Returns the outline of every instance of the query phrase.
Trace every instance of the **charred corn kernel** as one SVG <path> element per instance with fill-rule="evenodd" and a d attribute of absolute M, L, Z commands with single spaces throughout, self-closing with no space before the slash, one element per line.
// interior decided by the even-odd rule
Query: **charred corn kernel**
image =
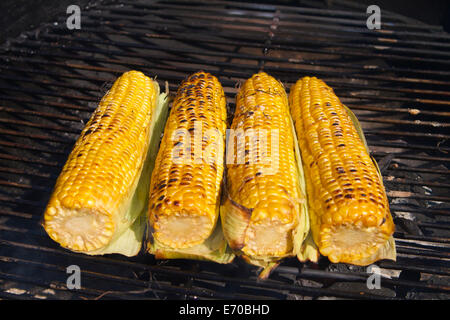
<path fill-rule="evenodd" d="M 223 89 L 218 79 L 209 73 L 199 72 L 192 75 L 180 85 L 169 116 L 151 180 L 149 207 L 149 219 L 153 234 L 153 238 L 162 245 L 174 249 L 189 248 L 202 243 L 211 235 L 217 222 L 218 214 L 219 198 L 224 167 L 224 143 L 226 127 L 226 102 Z"/>
<path fill-rule="evenodd" d="M 227 143 L 227 195 L 221 217 L 224 233 L 231 247 L 236 250 L 240 250 L 248 261 L 277 259 L 292 254 L 293 248 L 293 232 L 299 221 L 299 205 L 301 196 L 298 173 L 295 155 L 293 130 L 288 107 L 288 100 L 284 89 L 279 81 L 262 72 L 254 75 L 241 86 L 236 98 L 236 109 Z"/>
<path fill-rule="evenodd" d="M 139 71 L 128 71 L 118 78 L 104 97 L 81 133 L 58 178 L 44 215 L 43 226 L 50 237 L 64 247 L 71 250 L 91 254 L 99 253 L 112 242 L 118 239 L 134 221 L 136 214 L 127 211 L 131 204 L 147 155 L 153 113 L 158 103 L 159 93 L 159 85 Z"/>
<path fill-rule="evenodd" d="M 322 254 L 328 256 L 333 263 L 341 262 L 359 265 L 367 265 L 384 258 L 396 258 L 391 238 L 394 231 L 394 226 L 381 176 L 370 156 L 367 147 L 358 132 L 359 124 L 355 125 L 350 113 L 340 101 L 331 88 L 322 81 L 314 77 L 303 77 L 291 88 L 289 99 L 291 112 L 295 125 L 306 177 L 313 237 Z"/>

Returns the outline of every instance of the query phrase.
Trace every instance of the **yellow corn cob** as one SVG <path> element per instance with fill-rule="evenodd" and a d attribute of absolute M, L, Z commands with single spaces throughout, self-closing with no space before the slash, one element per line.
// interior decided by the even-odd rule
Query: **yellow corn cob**
<path fill-rule="evenodd" d="M 151 180 L 149 207 L 149 219 L 153 239 L 161 245 L 171 249 L 180 249 L 191 248 L 204 242 L 212 233 L 217 222 L 220 193 L 224 167 L 224 143 L 226 127 L 226 102 L 224 92 L 218 79 L 209 73 L 197 72 L 184 81 L 179 88 L 168 119 Z"/>
<path fill-rule="evenodd" d="M 289 98 L 291 112 L 295 125 L 306 177 L 313 238 L 321 253 L 329 258 L 333 263 L 341 262 L 359 265 L 367 265 L 384 258 L 395 259 L 395 249 L 392 238 L 394 226 L 382 180 L 377 167 L 372 161 L 365 143 L 361 138 L 348 110 L 340 101 L 331 88 L 322 81 L 314 77 L 303 77 L 291 88 Z"/>
<path fill-rule="evenodd" d="M 128 71 L 118 78 L 100 103 L 83 130 L 58 178 L 44 215 L 43 226 L 51 238 L 67 249 L 88 254 L 97 254 L 122 235 L 125 231 L 137 218 L 138 211 L 128 212 L 147 156 L 152 118 L 159 96 L 159 85 L 139 71 Z M 139 208 L 140 204 L 132 209 Z"/>
<path fill-rule="evenodd" d="M 265 73 L 261 72 L 254 75 L 243 84 L 236 97 L 236 109 L 227 144 L 227 194 L 221 214 L 221 218 L 225 236 L 232 248 L 241 252 L 243 257 L 250 263 L 266 267 L 268 262 L 278 261 L 282 257 L 293 255 L 293 236 L 299 220 L 300 204 L 302 197 L 299 185 L 299 175 L 296 162 L 293 129 L 289 113 L 287 96 L 283 87 L 277 80 Z M 246 140 L 245 135 L 251 139 Z"/>

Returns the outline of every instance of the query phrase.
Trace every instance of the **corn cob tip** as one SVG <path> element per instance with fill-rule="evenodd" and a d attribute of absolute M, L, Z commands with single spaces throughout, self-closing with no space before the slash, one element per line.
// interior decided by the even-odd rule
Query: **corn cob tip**
<path fill-rule="evenodd" d="M 292 230 L 294 229 L 297 215 L 291 213 L 297 211 L 296 206 L 288 199 L 276 199 L 260 200 L 253 210 L 249 225 L 246 233 L 245 242 L 245 246 L 242 251 L 252 256 L 282 256 L 292 251 Z"/>
<path fill-rule="evenodd" d="M 369 265 L 379 260 L 388 259 L 395 260 L 395 244 L 391 241 L 392 237 L 381 232 L 376 227 L 364 228 L 360 228 L 349 225 L 341 225 L 343 226 L 332 227 L 330 233 L 323 235 L 322 246 L 319 251 L 333 263 L 346 263 L 354 265 L 365 266 Z"/>
<path fill-rule="evenodd" d="M 49 206 L 45 213 L 43 226 L 51 238 L 63 247 L 73 251 L 82 252 L 88 252 L 100 249 L 109 243 L 114 233 L 114 224 L 110 216 L 98 210 L 86 208 L 71 210 L 61 207 Z"/>
<path fill-rule="evenodd" d="M 255 257 L 261 256 L 282 257 L 286 255 L 286 253 L 292 251 L 292 225 L 288 225 L 278 222 L 268 221 L 264 223 L 254 224 L 250 224 L 246 234 L 245 247 L 241 250 L 246 254 Z"/>
<path fill-rule="evenodd" d="M 166 214 L 157 217 L 157 221 L 153 222 L 154 236 L 160 243 L 171 248 L 183 249 L 191 247 L 201 243 L 210 235 L 214 227 L 214 222 L 212 222 L 210 218 L 205 215 L 195 215 L 185 212 L 171 212 L 167 211 Z"/>
<path fill-rule="evenodd" d="M 362 204 L 356 200 L 346 205 L 341 207 L 334 214 L 332 220 L 340 223 L 334 223 L 330 225 L 323 223 L 318 241 L 321 253 L 329 258 L 331 262 L 336 263 L 341 262 L 355 264 L 359 261 L 368 259 L 373 256 L 371 263 L 381 258 L 375 254 L 385 245 L 392 233 L 391 224 L 386 220 L 391 219 L 390 215 L 382 216 L 378 214 L 379 209 L 376 205 L 366 204 Z M 327 214 L 323 218 L 323 222 L 327 219 Z"/>

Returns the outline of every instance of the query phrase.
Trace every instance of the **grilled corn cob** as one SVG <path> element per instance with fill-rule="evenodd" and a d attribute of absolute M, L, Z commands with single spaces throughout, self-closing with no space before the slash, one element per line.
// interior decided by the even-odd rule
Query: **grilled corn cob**
<path fill-rule="evenodd" d="M 227 247 L 221 231 L 216 229 L 224 166 L 224 143 L 226 127 L 226 101 L 223 89 L 218 79 L 209 73 L 197 72 L 184 81 L 179 88 L 168 119 L 151 180 L 149 207 L 149 223 L 152 234 L 149 245 L 149 252 L 154 253 L 157 258 L 193 258 L 214 260 L 218 262 L 228 262 L 231 255 L 224 256 Z"/>
<path fill-rule="evenodd" d="M 294 238 L 298 228 L 305 228 L 304 213 L 301 203 L 305 201 L 301 186 L 295 149 L 296 139 L 288 108 L 288 100 L 284 88 L 277 80 L 265 73 L 261 72 L 254 75 L 243 84 L 236 97 L 236 109 L 227 143 L 227 193 L 221 214 L 224 233 L 231 247 L 236 250 L 250 263 L 270 269 L 283 257 L 294 255 Z"/>
<path fill-rule="evenodd" d="M 159 84 L 138 71 L 129 71 L 119 77 L 101 101 L 83 130 L 59 176 L 43 217 L 43 226 L 50 237 L 64 247 L 73 251 L 91 254 L 120 253 L 129 256 L 137 254 L 141 246 L 145 223 L 144 215 L 149 185 L 148 179 L 153 165 L 151 152 L 155 152 L 155 141 L 159 139 L 167 113 L 168 102 L 165 94 L 159 94 Z"/>
<path fill-rule="evenodd" d="M 352 112 L 342 104 L 331 88 L 322 81 L 314 77 L 303 77 L 291 88 L 289 98 L 291 114 L 294 121 L 306 176 L 311 227 L 314 240 L 323 255 L 327 256 L 332 263 L 342 262 L 358 265 L 367 265 L 381 259 L 395 259 L 395 248 L 393 239 L 394 225 L 381 176 L 375 162 L 370 156 L 360 126 Z"/>

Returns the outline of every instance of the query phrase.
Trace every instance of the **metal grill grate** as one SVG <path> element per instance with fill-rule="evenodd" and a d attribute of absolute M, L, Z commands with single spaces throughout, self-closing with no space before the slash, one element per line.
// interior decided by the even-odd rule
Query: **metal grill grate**
<path fill-rule="evenodd" d="M 175 0 L 139 3 L 135 1 L 105 2 L 82 10 L 82 30 L 67 31 L 64 16 L 8 42 L 0 52 L 0 298 L 29 299 L 43 298 L 72 299 L 94 298 L 173 299 L 213 298 L 218 299 L 302 299 L 321 298 L 383 299 L 450 298 L 450 234 L 449 157 L 450 35 L 437 28 L 382 10 L 382 30 L 367 30 L 365 7 L 349 7 L 346 1 L 336 0 L 334 9 L 324 8 L 322 2 L 302 1 L 300 7 L 219 1 L 204 2 Z M 138 69 L 150 76 L 157 76 L 162 86 L 168 80 L 172 93 L 188 74 L 202 69 L 218 76 L 224 87 L 232 116 L 237 84 L 262 69 L 281 80 L 287 88 L 301 76 L 314 75 L 323 78 L 358 116 L 363 126 L 372 152 L 381 168 L 397 228 L 395 235 L 398 252 L 398 262 L 377 262 L 382 271 L 381 289 L 368 290 L 366 284 L 368 274 L 365 268 L 330 263 L 323 257 L 318 265 L 302 264 L 294 259 L 286 259 L 267 281 L 256 281 L 256 269 L 237 261 L 229 265 L 183 260 L 157 261 L 151 256 L 142 254 L 130 259 L 114 255 L 99 257 L 86 256 L 63 250 L 50 240 L 38 224 L 56 178 L 82 127 L 113 80 L 121 73 L 130 69 Z M 79 265 L 82 271 L 82 289 L 74 291 L 66 288 L 66 266 Z"/>

